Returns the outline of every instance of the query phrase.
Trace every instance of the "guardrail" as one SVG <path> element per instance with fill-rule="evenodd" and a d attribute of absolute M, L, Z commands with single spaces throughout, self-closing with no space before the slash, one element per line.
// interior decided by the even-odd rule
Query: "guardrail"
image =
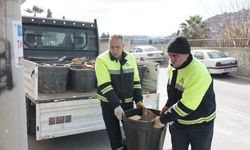
<path fill-rule="evenodd" d="M 232 39 L 189 39 L 189 41 L 191 45 L 191 47 L 250 47 L 250 38 L 234 38 Z M 126 43 L 130 45 L 135 45 L 142 44 L 153 45 L 155 44 L 160 45 L 164 45 L 164 44 L 168 45 L 169 41 L 171 40 L 170 38 L 162 39 L 161 41 L 157 41 L 151 42 L 146 40 L 142 41 L 139 42 L 141 43 L 136 43 L 131 39 L 127 38 L 125 42 Z M 108 38 L 99 38 L 100 42 L 108 42 Z"/>
<path fill-rule="evenodd" d="M 191 45 L 191 47 L 250 47 L 250 38 L 236 38 L 238 39 L 234 38 L 236 39 L 190 39 L 189 41 Z"/>

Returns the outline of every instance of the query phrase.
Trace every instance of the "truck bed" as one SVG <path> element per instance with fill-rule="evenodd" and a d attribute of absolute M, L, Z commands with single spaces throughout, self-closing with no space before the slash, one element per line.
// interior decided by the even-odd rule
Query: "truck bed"
<path fill-rule="evenodd" d="M 49 102 L 66 101 L 72 100 L 87 99 L 91 99 L 96 98 L 96 90 L 94 89 L 89 92 L 78 92 L 68 89 L 64 92 L 46 92 L 48 93 L 39 92 L 38 85 L 39 84 L 38 80 L 39 68 L 40 64 L 37 63 L 32 61 L 26 60 L 24 60 L 25 71 L 24 72 L 25 82 L 24 80 L 25 86 L 25 90 L 27 97 L 33 101 L 35 103 L 45 103 Z M 157 87 L 157 83 L 158 69 L 159 67 L 157 63 L 149 62 L 138 62 L 138 65 L 144 65 L 148 68 L 144 71 L 144 76 L 142 81 L 141 82 L 142 86 L 142 90 L 144 94 L 151 93 L 156 93 Z"/>
<path fill-rule="evenodd" d="M 59 137 L 69 135 L 100 130 L 106 128 L 102 119 L 102 113 L 101 109 L 100 102 L 96 97 L 96 90 L 94 89 L 89 92 L 78 92 L 68 89 L 64 92 L 57 92 L 47 93 L 39 92 L 38 84 L 39 70 L 40 64 L 32 61 L 24 60 L 25 91 L 27 100 L 27 105 L 28 130 L 31 134 L 33 131 L 36 135 L 36 140 L 41 140 Z M 143 75 L 143 79 L 141 80 L 143 95 L 143 102 L 145 107 L 149 108 L 158 109 L 159 95 L 157 92 L 157 81 L 159 68 L 159 64 L 151 62 L 138 62 L 138 65 L 142 65 L 146 66 L 146 68 Z"/>
<path fill-rule="evenodd" d="M 27 95 L 29 98 L 30 99 L 35 103 L 43 103 L 48 102 L 65 101 L 75 100 L 86 99 L 91 99 L 96 98 L 96 91 L 86 92 L 81 92 L 69 91 L 65 91 L 67 92 L 59 93 L 55 93 L 51 94 L 47 93 L 39 93 L 37 99 L 35 99 L 31 97 L 28 95 Z"/>

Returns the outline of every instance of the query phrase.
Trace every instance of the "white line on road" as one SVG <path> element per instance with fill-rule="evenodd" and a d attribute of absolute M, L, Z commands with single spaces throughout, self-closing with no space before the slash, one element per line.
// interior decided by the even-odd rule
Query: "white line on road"
<path fill-rule="evenodd" d="M 245 119 L 249 119 L 250 121 L 250 115 L 247 114 L 236 110 L 225 106 L 219 105 L 217 104 L 218 109 L 231 114 L 234 115 L 241 117 Z"/>

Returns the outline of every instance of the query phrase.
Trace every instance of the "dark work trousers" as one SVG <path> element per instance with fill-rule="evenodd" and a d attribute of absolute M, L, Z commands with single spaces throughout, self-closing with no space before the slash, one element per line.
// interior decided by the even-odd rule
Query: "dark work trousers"
<path fill-rule="evenodd" d="M 110 104 L 106 102 L 102 102 L 101 100 L 102 113 L 106 128 L 110 140 L 110 144 L 112 149 L 113 150 L 117 149 L 123 146 L 122 141 L 122 137 L 121 133 L 119 120 L 117 118 L 114 113 L 114 108 L 112 108 Z M 125 103 L 127 104 L 122 104 L 121 106 L 123 109 L 125 111 L 133 108 L 133 103 Z"/>
<path fill-rule="evenodd" d="M 212 121 L 211 123 L 207 124 L 199 125 L 195 125 L 189 126 L 181 125 L 177 123 L 171 123 L 169 127 L 169 129 L 171 136 L 172 146 L 172 150 L 188 150 L 188 147 L 190 143 L 191 145 L 191 150 L 210 150 L 213 136 L 214 124 Z"/>

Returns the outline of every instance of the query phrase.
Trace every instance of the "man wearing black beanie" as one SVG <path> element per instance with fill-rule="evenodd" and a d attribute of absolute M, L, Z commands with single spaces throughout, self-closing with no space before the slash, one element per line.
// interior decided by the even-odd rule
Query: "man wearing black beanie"
<path fill-rule="evenodd" d="M 168 47 L 168 52 L 176 53 L 181 54 L 189 54 L 190 52 L 190 45 L 188 41 L 185 37 L 181 37 L 181 36 L 176 38 L 172 41 L 171 41 Z"/>
<path fill-rule="evenodd" d="M 206 67 L 199 61 L 191 55 L 190 50 L 190 45 L 188 41 L 185 37 L 180 36 L 171 41 L 167 50 L 170 60 L 168 68 L 168 82 L 167 87 L 168 99 L 164 107 L 162 108 L 161 115 L 153 120 L 155 128 L 160 128 L 165 126 L 165 124 L 169 123 L 169 130 L 171 135 L 172 147 L 173 150 L 187 150 L 190 143 L 193 150 L 210 150 L 213 136 L 214 122 L 216 115 L 216 108 L 215 95 L 213 87 L 213 81 L 211 76 Z"/>

